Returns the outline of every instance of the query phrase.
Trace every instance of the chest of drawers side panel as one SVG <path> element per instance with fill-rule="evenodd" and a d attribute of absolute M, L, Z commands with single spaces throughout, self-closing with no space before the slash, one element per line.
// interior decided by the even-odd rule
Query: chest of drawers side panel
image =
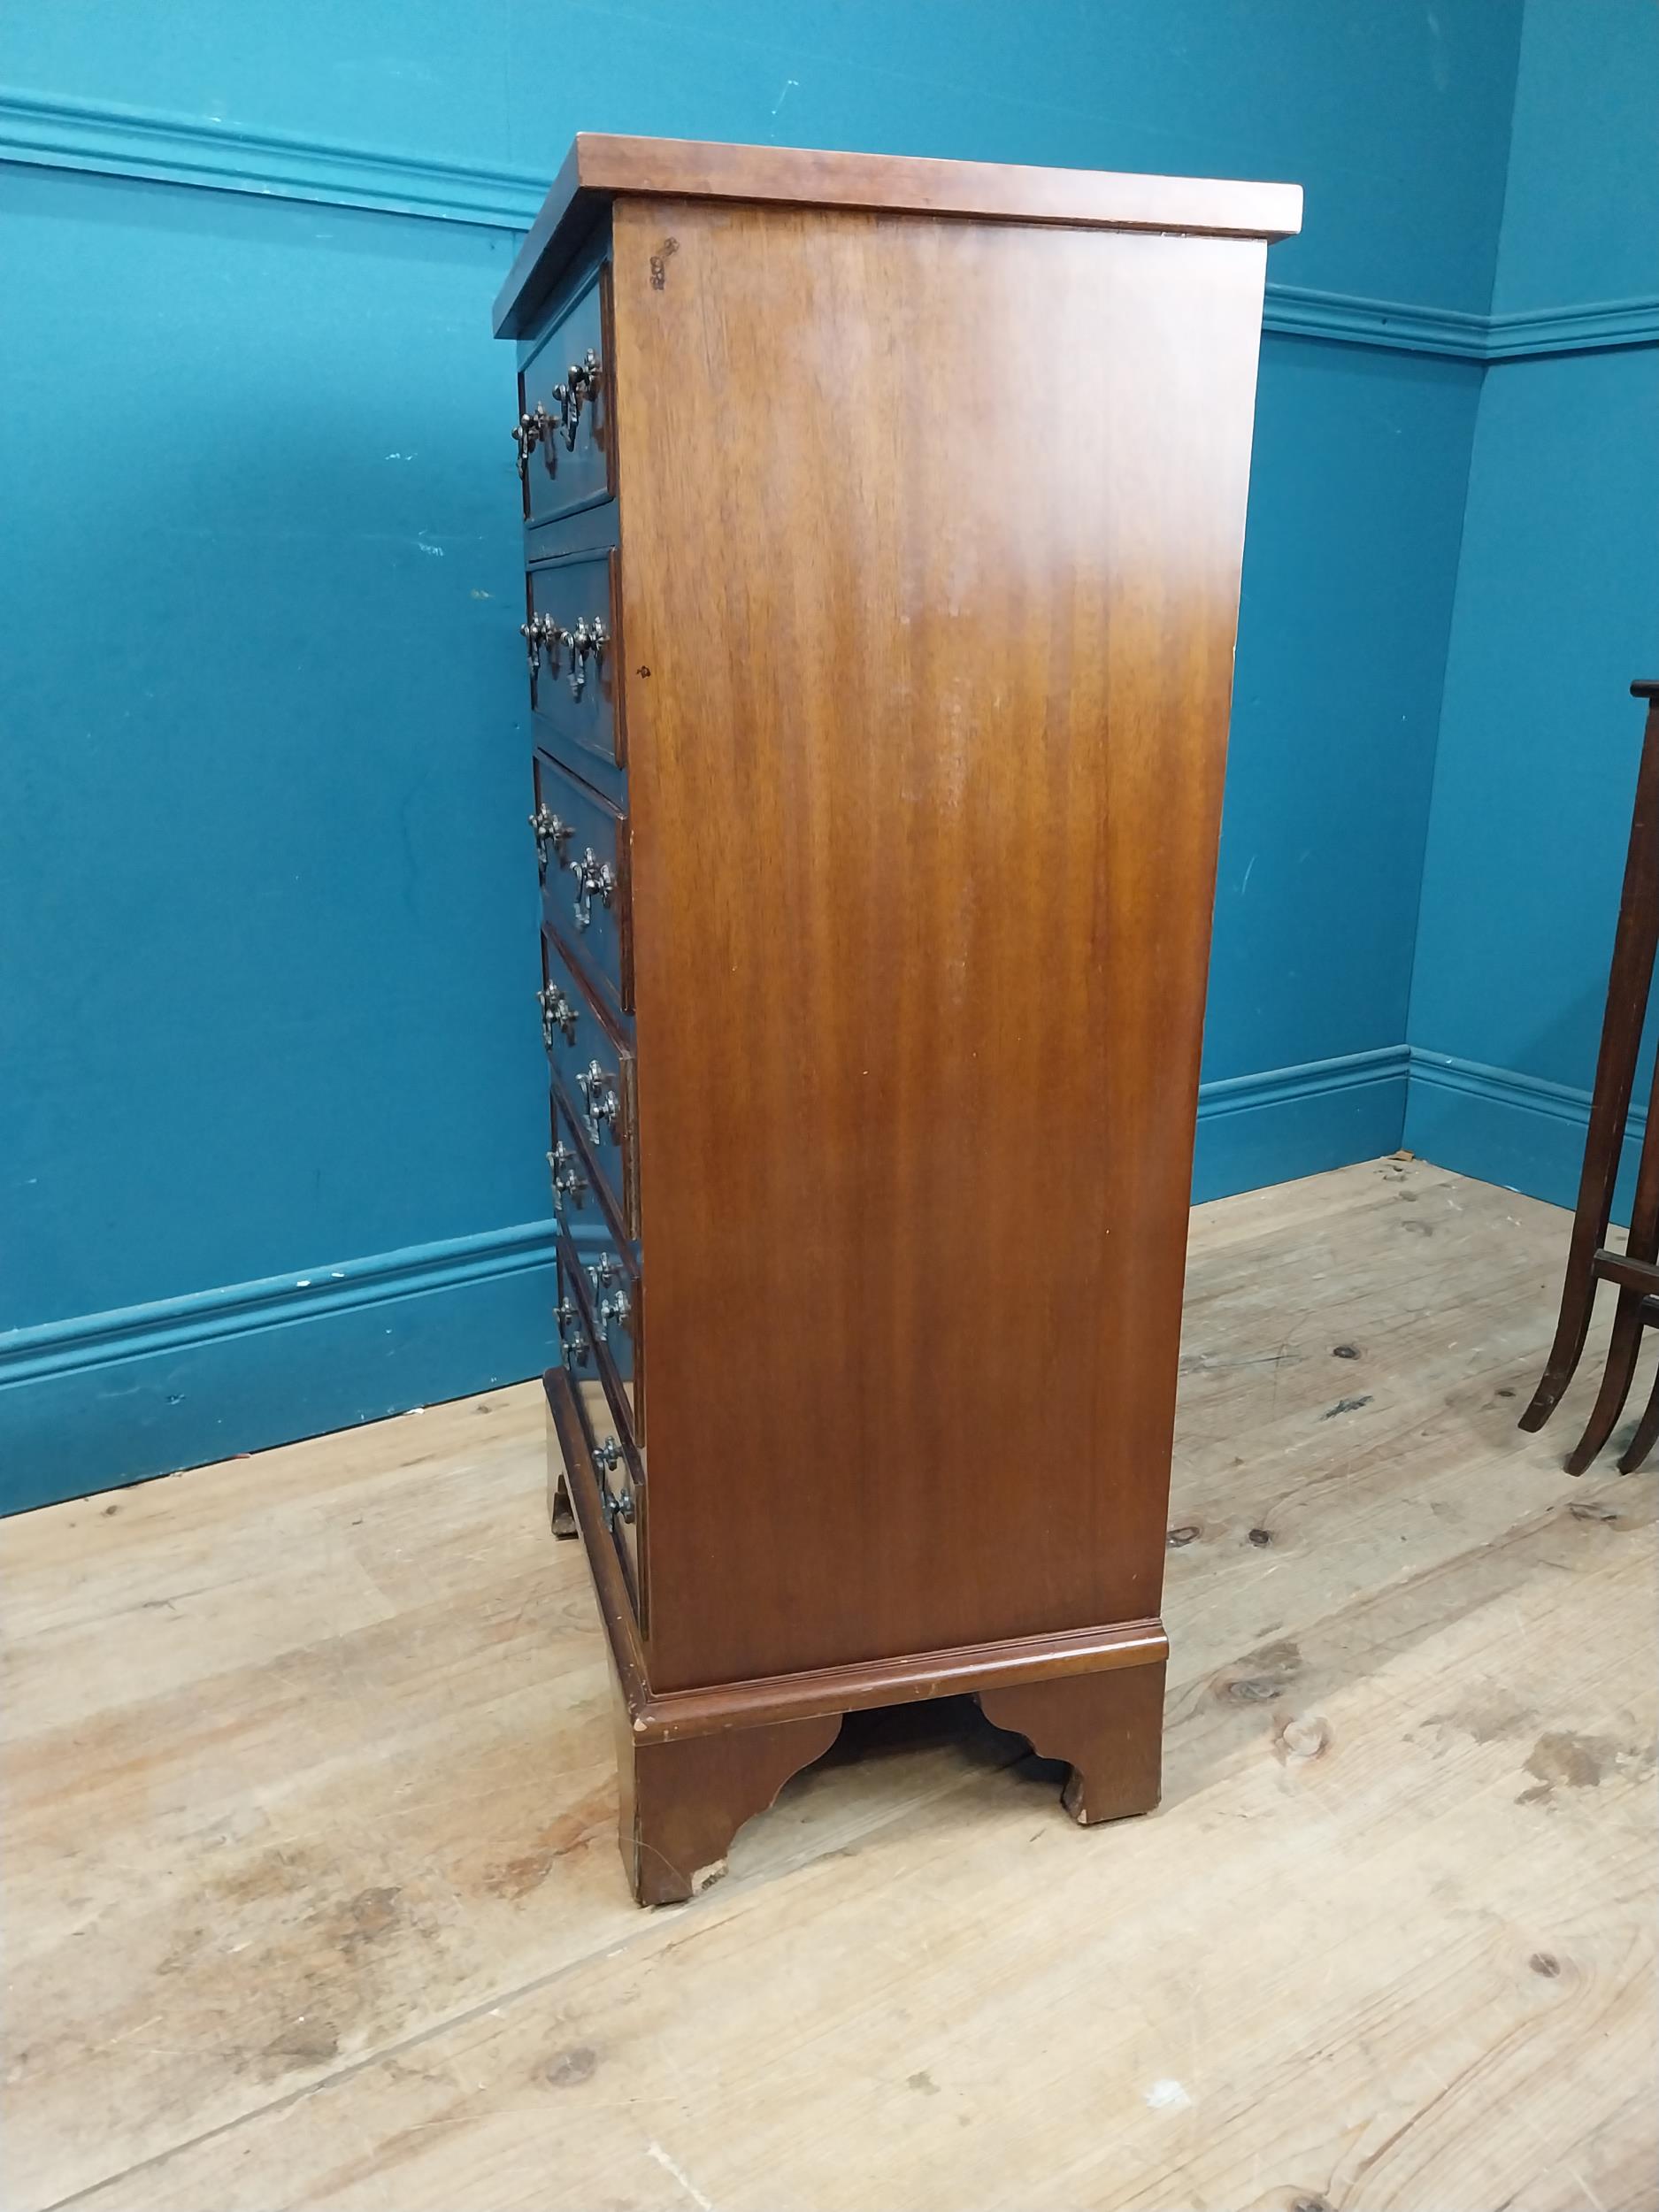
<path fill-rule="evenodd" d="M 653 1682 L 662 1689 L 1149 1616 L 1158 1609 L 1199 1051 L 1265 258 L 1261 243 L 639 199 L 616 206 L 614 274 L 644 1249 L 651 1296 Z"/>

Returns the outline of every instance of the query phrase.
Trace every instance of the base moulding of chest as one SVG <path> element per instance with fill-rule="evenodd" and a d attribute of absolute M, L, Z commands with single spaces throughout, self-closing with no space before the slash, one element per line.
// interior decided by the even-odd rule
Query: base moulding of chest
<path fill-rule="evenodd" d="M 567 1376 L 555 1369 L 543 1377 L 549 1418 L 549 1502 L 556 1534 L 580 1536 L 602 1616 L 615 1694 L 622 1855 L 642 1903 L 680 1902 L 718 1878 L 737 1828 L 772 1802 L 787 1780 L 829 1750 L 849 1711 L 951 1696 L 975 1695 L 993 1724 L 1025 1737 L 1038 1754 L 1069 1764 L 1063 1803 L 1080 1824 L 1091 1825 L 1152 1810 L 1160 1798 L 1162 1713 L 1169 1638 L 1156 1618 L 1019 1638 L 683 1690 L 655 1692 Z"/>

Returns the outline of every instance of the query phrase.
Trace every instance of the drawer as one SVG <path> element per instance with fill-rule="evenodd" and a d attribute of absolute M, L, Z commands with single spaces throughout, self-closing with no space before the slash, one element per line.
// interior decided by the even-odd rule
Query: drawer
<path fill-rule="evenodd" d="M 603 549 L 569 556 L 527 570 L 526 580 L 526 618 L 520 633 L 526 637 L 532 707 L 565 745 L 578 748 L 610 767 L 622 766 L 626 759 L 621 707 L 620 595 L 616 549 Z"/>
<path fill-rule="evenodd" d="M 644 1448 L 645 1421 L 643 1308 L 638 1265 L 632 1249 L 621 1239 L 590 1243 L 580 1253 L 567 1237 L 561 1237 L 558 1251 L 584 1302 L 587 1333 L 595 1350 L 596 1367 L 616 1412 L 635 1446 Z"/>
<path fill-rule="evenodd" d="M 627 1241 L 618 1217 L 611 1192 L 593 1173 L 583 1139 L 578 1133 L 573 1117 L 557 1089 L 550 1091 L 550 1123 L 552 1148 L 547 1155 L 554 1211 L 561 1228 L 587 1243 L 601 1237 L 612 1243 Z"/>
<path fill-rule="evenodd" d="M 537 751 L 534 763 L 535 808 L 532 819 L 541 883 L 544 924 L 564 940 L 588 978 L 625 1014 L 634 1009 L 627 818 L 545 753 Z"/>
<path fill-rule="evenodd" d="M 578 1286 L 580 1274 L 562 1248 L 559 1256 L 557 1321 L 563 1365 L 572 1385 L 603 1517 L 620 1559 L 628 1589 L 642 1628 L 646 1621 L 645 1555 L 646 1486 L 644 1473 L 623 1423 L 618 1422 L 594 1349 L 590 1319 Z"/>
<path fill-rule="evenodd" d="M 600 1198 L 628 1242 L 639 1238 L 634 1055 L 615 1024 L 580 980 L 559 941 L 545 929 L 542 933 L 543 983 L 540 995 L 543 1033 L 556 1088 L 587 1173 L 597 1183 Z"/>
<path fill-rule="evenodd" d="M 542 522 L 608 498 L 615 492 L 615 449 L 609 335 L 609 265 L 601 264 L 518 375 L 519 421 L 513 434 L 518 446 L 524 516 L 529 524 Z"/>

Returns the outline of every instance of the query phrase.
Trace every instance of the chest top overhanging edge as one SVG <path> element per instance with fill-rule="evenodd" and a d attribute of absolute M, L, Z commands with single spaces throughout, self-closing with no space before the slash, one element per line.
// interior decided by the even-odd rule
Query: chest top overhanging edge
<path fill-rule="evenodd" d="M 1302 195 L 1300 185 L 1169 177 L 1135 173 L 585 133 L 578 134 L 495 303 L 494 330 L 501 338 L 524 335 L 605 204 L 620 196 L 705 198 L 1008 222 L 1278 240 L 1301 230 Z"/>

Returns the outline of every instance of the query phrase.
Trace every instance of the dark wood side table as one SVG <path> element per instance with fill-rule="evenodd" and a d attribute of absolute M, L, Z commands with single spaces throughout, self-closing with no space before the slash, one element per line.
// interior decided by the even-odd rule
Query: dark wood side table
<path fill-rule="evenodd" d="M 1605 1279 L 1618 1286 L 1618 1299 L 1601 1386 L 1583 1435 L 1564 1463 L 1569 1474 L 1581 1475 L 1607 1443 L 1629 1394 L 1644 1328 L 1659 1321 L 1659 1065 L 1655 1066 L 1625 1251 L 1610 1251 L 1606 1243 L 1659 936 L 1659 680 L 1636 680 L 1632 694 L 1648 702 L 1642 753 L 1580 1184 L 1555 1335 L 1543 1375 L 1518 1425 L 1536 1432 L 1554 1410 L 1575 1371 L 1586 1344 L 1597 1285 Z M 1633 1471 L 1659 1441 L 1658 1381 L 1630 1444 L 1618 1463 L 1622 1472 Z"/>

